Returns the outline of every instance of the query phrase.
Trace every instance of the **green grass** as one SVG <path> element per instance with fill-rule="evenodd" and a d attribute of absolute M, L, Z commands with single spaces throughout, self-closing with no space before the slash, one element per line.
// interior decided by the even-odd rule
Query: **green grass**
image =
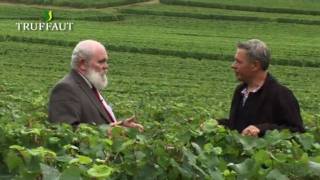
<path fill-rule="evenodd" d="M 18 31 L 16 25 L 17 20 L 1 20 L 0 29 L 0 34 L 5 35 L 18 36 L 49 39 L 57 41 L 71 41 L 75 42 L 81 39 L 91 38 L 98 39 L 108 45 L 119 46 L 130 48 L 140 48 L 142 53 L 146 49 L 161 50 L 158 54 L 171 55 L 175 55 L 177 51 L 184 53 L 198 53 L 199 56 L 195 55 L 194 58 L 204 58 L 208 54 L 212 54 L 214 58 L 219 57 L 223 60 L 232 59 L 234 52 L 234 47 L 237 42 L 248 39 L 257 38 L 264 40 L 271 47 L 275 63 L 279 62 L 279 64 L 308 65 L 309 63 L 317 65 L 320 54 L 317 47 L 320 42 L 318 26 L 310 26 L 261 22 L 240 22 L 216 20 L 201 20 L 193 21 L 195 19 L 154 16 L 129 16 L 123 21 L 105 22 L 101 23 L 96 22 L 74 21 L 74 31 L 64 33 L 58 32 L 26 32 Z M 174 52 L 171 53 L 161 53 L 166 50 Z M 126 48 L 119 48 L 126 51 Z"/>
<path fill-rule="evenodd" d="M 211 118 L 227 117 L 232 93 L 237 83 L 230 67 L 231 62 L 177 58 L 173 57 L 137 54 L 109 51 L 110 58 L 110 70 L 108 76 L 110 82 L 108 88 L 103 91 L 103 95 L 112 106 L 118 118 L 136 115 L 145 126 L 146 132 L 142 134 L 129 133 L 129 137 L 118 135 L 114 132 L 115 139 L 106 139 L 114 143 L 112 147 L 106 146 L 101 147 L 100 144 L 105 142 L 103 127 L 99 130 L 94 127 L 82 127 L 79 131 L 73 132 L 64 126 L 51 126 L 46 121 L 46 112 L 48 93 L 57 81 L 69 72 L 70 56 L 73 47 L 66 47 L 38 44 L 6 42 L 0 42 L 1 47 L 0 54 L 0 104 L 4 105 L 0 112 L 2 140 L 4 148 L 0 152 L 0 156 L 4 162 L 0 162 L 0 177 L 13 177 L 10 175 L 19 174 L 22 178 L 27 176 L 15 171 L 9 173 L 5 164 L 10 164 L 5 156 L 12 158 L 15 164 L 11 163 L 10 167 L 18 166 L 28 170 L 29 163 L 36 165 L 46 163 L 40 159 L 20 164 L 11 153 L 13 144 L 22 146 L 28 149 L 24 154 L 31 153 L 35 148 L 42 147 L 56 153 L 57 157 L 52 159 L 47 155 L 42 155 L 51 161 L 50 167 L 64 175 L 67 163 L 78 154 L 94 160 L 108 157 L 108 165 L 116 169 L 121 169 L 121 172 L 116 171 L 111 174 L 117 178 L 129 176 L 134 172 L 135 176 L 147 177 L 171 176 L 171 172 L 187 165 L 179 160 L 187 150 L 191 152 L 196 143 L 202 149 L 205 144 L 211 144 L 223 151 L 216 159 L 217 163 L 226 164 L 233 163 L 238 164 L 259 156 L 264 148 L 262 141 L 270 142 L 265 146 L 266 151 L 277 157 L 285 158 L 289 161 L 301 161 L 302 156 L 308 160 L 316 162 L 318 152 L 316 140 L 318 136 L 317 114 L 320 110 L 318 104 L 319 94 L 319 68 L 307 68 L 284 66 L 271 66 L 270 72 L 280 81 L 292 89 L 300 103 L 304 121 L 310 132 L 304 135 L 294 135 L 291 140 L 291 135 L 276 133 L 258 141 L 247 139 L 233 132 L 227 131 L 216 125 L 212 126 L 208 125 L 207 130 L 199 129 L 200 124 L 212 122 Z M 277 162 L 276 167 L 287 168 L 308 168 L 305 172 L 297 171 L 288 173 L 282 169 L 281 173 L 289 177 L 315 177 L 307 165 Z M 163 163 L 159 170 L 147 175 L 141 174 L 145 168 L 150 168 L 148 163 L 154 159 L 159 163 Z M 233 170 L 234 175 L 223 175 L 223 172 L 230 168 L 220 165 L 215 175 L 208 175 L 208 177 L 222 176 L 233 177 L 246 173 L 238 170 Z M 74 164 L 73 172 L 81 171 L 83 176 L 87 177 L 87 170 L 94 165 L 82 163 L 81 168 Z M 135 159 L 130 158 L 130 154 L 149 154 L 147 159 L 139 159 L 145 164 L 137 166 Z M 72 144 L 79 141 L 79 152 L 70 153 L 60 149 Z M 166 158 L 177 161 L 175 167 L 162 162 L 157 158 Z M 34 172 L 32 177 L 46 170 L 33 168 L 29 172 Z M 198 169 L 189 170 L 190 176 L 195 176 L 199 174 Z M 196 159 L 205 165 L 211 158 L 201 159 Z M 293 157 L 291 149 L 301 152 Z M 265 177 L 273 168 L 259 175 Z M 167 146 L 173 147 L 175 151 L 166 151 Z M 99 154 L 102 148 L 108 155 Z M 288 156 L 281 155 L 289 149 Z M 116 161 L 119 155 L 124 161 Z M 180 171 L 175 173 L 188 177 Z M 288 147 L 291 143 L 297 143 L 292 147 Z M 59 141 L 54 144 L 53 137 Z M 215 134 L 207 133 L 213 130 Z M 133 141 L 133 144 L 124 145 Z M 205 166 L 200 169 L 207 170 Z"/>
<path fill-rule="evenodd" d="M 312 10 L 318 10 L 320 9 L 320 5 L 318 1 L 316 0 L 257 0 L 229 0 L 183 0 L 181 1 L 192 2 L 197 2 L 214 3 L 218 3 L 232 5 L 249 6 L 258 7 L 262 7 L 281 8 L 295 9 Z"/>
<path fill-rule="evenodd" d="M 320 16 L 306 15 L 291 14 L 277 13 L 253 12 L 248 11 L 232 10 L 221 9 L 211 8 L 193 7 L 189 6 L 179 6 L 160 4 L 162 5 L 156 4 L 158 5 L 139 6 L 135 6 L 130 8 L 126 8 L 121 12 L 132 14 L 143 14 L 158 15 L 169 16 L 186 17 L 202 19 L 215 19 L 230 20 L 247 21 L 251 20 L 252 21 L 265 21 L 284 22 L 288 22 L 295 23 L 299 23 L 320 24 Z"/>
<path fill-rule="evenodd" d="M 98 20 L 102 21 L 119 20 L 123 19 L 123 17 L 113 9 L 106 10 L 86 9 L 88 10 L 70 9 L 64 9 L 53 7 L 46 7 L 28 6 L 19 4 L 15 5 L 9 4 L 0 4 L 0 19 L 15 19 L 20 20 L 18 19 L 25 20 L 42 20 L 44 15 L 45 11 L 52 10 L 53 14 L 53 20 L 61 20 L 59 19 L 72 20 L 76 19 L 85 20 Z"/>
<path fill-rule="evenodd" d="M 32 22 L 31 20 L 7 19 L 1 20 L 0 28 L 1 26 L 0 35 L 4 36 L 7 35 L 21 37 L 28 37 L 36 39 L 45 39 L 49 45 L 52 41 L 61 41 L 60 45 L 66 42 L 76 42 L 80 39 L 92 38 L 101 40 L 115 50 L 154 54 L 171 55 L 181 57 L 191 57 L 200 59 L 205 58 L 225 60 L 229 60 L 233 58 L 235 44 L 239 41 L 254 38 L 258 38 L 264 40 L 272 48 L 274 64 L 287 64 L 299 66 L 320 66 L 318 44 L 320 44 L 319 29 L 317 25 L 305 25 L 269 22 L 226 21 L 222 19 L 208 19 L 196 20 L 192 18 L 182 17 L 146 16 L 148 15 L 127 15 L 119 14 L 116 9 L 79 11 L 75 10 L 53 10 L 54 14 L 57 18 L 56 22 L 64 22 L 58 19 L 63 18 L 70 19 L 74 22 L 74 31 L 65 33 L 57 32 L 22 32 L 17 31 L 16 22 Z M 15 18 L 32 16 L 36 16 L 44 9 L 32 8 L 27 8 L 24 6 L 17 6 L 8 5 L 0 7 L 4 10 L 0 12 L 0 17 L 10 16 Z M 149 7 L 150 11 L 162 11 L 168 7 L 168 12 L 190 12 L 193 10 L 188 7 L 184 10 L 174 6 L 154 5 Z M 124 19 L 123 21 L 109 22 L 93 22 L 72 20 L 73 19 L 89 19 L 94 20 L 110 20 Z M 195 8 L 197 13 L 201 12 L 203 8 Z M 213 12 L 210 10 L 202 12 L 205 14 Z M 258 13 L 249 13 L 251 17 Z M 310 16 L 302 16 L 301 17 L 307 18 Z M 136 7 L 138 10 L 143 8 Z M 228 11 L 224 13 L 232 13 Z"/>
<path fill-rule="evenodd" d="M 259 1 L 253 1 L 255 0 L 247 1 L 240 0 L 232 1 L 227 1 L 217 0 L 215 1 L 205 0 L 160 0 L 161 3 L 169 4 L 182 5 L 197 7 L 217 8 L 224 9 L 240 10 L 249 11 L 263 12 L 276 13 L 274 12 L 281 13 L 301 14 L 316 15 L 320 15 L 319 6 L 319 2 L 311 0 L 310 1 L 300 0 L 297 1 L 293 0 L 289 1 L 285 0 L 281 1 L 282 0 L 266 1 L 267 0 Z"/>
<path fill-rule="evenodd" d="M 12 0 L 10 1 L 6 0 L 2 0 L 2 2 L 18 3 L 27 4 L 35 4 L 44 5 L 63 6 L 67 6 L 77 8 L 101 8 L 117 6 L 126 5 L 134 3 L 143 2 L 147 0 L 97 0 L 93 1 L 79 0 Z"/>
<path fill-rule="evenodd" d="M 172 57 L 125 53 L 121 53 L 110 50 L 110 85 L 104 94 L 114 103 L 118 102 L 113 96 L 123 95 L 130 101 L 138 102 L 143 97 L 147 94 L 155 96 L 162 99 L 164 104 L 173 101 L 180 103 L 192 103 L 196 106 L 206 109 L 214 108 L 216 104 L 223 104 L 223 108 L 219 109 L 225 116 L 228 112 L 229 106 L 233 89 L 237 83 L 230 67 L 231 62 L 224 62 L 208 60 L 185 59 Z M 1 42 L 4 48 L 0 50 L 2 71 L 2 81 L 10 84 L 8 87 L 14 88 L 9 92 L 21 97 L 25 92 L 34 87 L 39 87 L 44 92 L 48 92 L 55 83 L 69 71 L 70 55 L 73 47 L 66 48 L 57 46 L 30 44 L 7 42 Z M 318 78 L 319 74 L 318 68 L 306 68 L 279 66 L 271 66 L 271 72 L 282 82 L 291 88 L 296 94 L 302 105 L 302 109 L 308 113 L 317 112 L 320 110 L 317 103 L 319 87 L 315 85 L 320 83 Z M 10 74 L 12 83 L 31 82 L 22 86 L 14 86 L 5 78 Z M 36 79 L 31 80 L 38 74 L 42 75 Z M 45 59 L 41 58 L 46 54 L 50 54 L 50 56 L 45 56 Z M 40 85 L 46 80 L 45 86 Z M 307 80 L 304 74 L 309 74 Z M 211 116 L 217 116 L 213 111 Z M 135 95 L 130 97 L 131 92 Z M 20 69 L 16 72 L 14 69 Z M 303 82 L 304 86 L 300 86 Z"/>

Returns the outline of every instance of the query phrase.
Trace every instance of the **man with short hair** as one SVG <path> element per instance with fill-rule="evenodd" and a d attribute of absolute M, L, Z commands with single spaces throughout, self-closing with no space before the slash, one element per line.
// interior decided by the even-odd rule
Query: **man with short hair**
<path fill-rule="evenodd" d="M 99 42 L 92 40 L 84 40 L 77 44 L 73 51 L 71 59 L 71 69 L 70 73 L 60 80 L 52 90 L 49 102 L 49 121 L 54 122 L 64 122 L 73 125 L 77 125 L 80 123 L 103 124 L 107 123 L 113 125 L 118 125 L 120 124 L 126 127 L 138 128 L 141 132 L 143 130 L 143 126 L 135 122 L 135 118 L 133 117 L 123 121 L 118 121 L 115 116 L 111 108 L 100 94 L 100 91 L 106 87 L 108 83 L 106 74 L 109 68 L 107 63 L 108 59 L 108 55 L 104 46 Z"/>
<path fill-rule="evenodd" d="M 253 39 L 246 42 L 239 43 L 237 46 L 237 50 L 235 56 L 235 60 L 231 67 L 234 71 L 237 79 L 242 82 L 235 90 L 231 106 L 229 119 L 220 120 L 219 123 L 237 131 L 243 135 L 252 136 L 263 136 L 267 130 L 282 129 L 288 129 L 294 132 L 304 132 L 303 122 L 300 114 L 300 110 L 298 102 L 293 94 L 291 90 L 277 82 L 267 70 L 271 59 L 270 51 L 264 42 L 256 39 Z"/>

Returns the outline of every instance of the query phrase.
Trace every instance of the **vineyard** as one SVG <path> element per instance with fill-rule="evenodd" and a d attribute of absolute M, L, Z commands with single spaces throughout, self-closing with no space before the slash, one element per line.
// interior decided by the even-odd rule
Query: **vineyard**
<path fill-rule="evenodd" d="M 320 70 L 320 2 L 312 0 L 227 1 L 215 0 L 186 0 L 134 1 L 124 0 L 119 4 L 108 4 L 116 1 L 111 0 L 90 2 L 79 0 L 72 1 L 66 0 L 54 1 L 16 0 L 12 4 L 0 0 L 0 49 L 0 179 L 42 179 L 46 180 L 99 179 L 320 179 L 320 173 Z M 291 89 L 299 101 L 301 112 L 307 132 L 302 134 L 291 133 L 287 131 L 270 131 L 262 138 L 247 137 L 218 125 L 216 119 L 227 117 L 234 89 L 238 83 L 231 68 L 237 42 L 258 37 L 268 44 L 272 52 L 272 64 L 269 71 L 283 84 Z M 116 115 L 120 119 L 135 115 L 145 128 L 145 132 L 141 133 L 134 129 L 112 128 L 112 136 L 107 136 L 109 125 L 95 126 L 82 124 L 76 129 L 66 124 L 50 124 L 47 120 L 47 104 L 50 91 L 57 81 L 69 72 L 71 52 L 76 43 L 83 39 L 95 39 L 103 43 L 108 50 L 110 58 L 108 78 L 110 83 L 102 93 L 112 107 Z M 53 11 L 53 22 L 74 22 L 74 30 L 65 32 L 43 31 L 17 31 L 17 22 L 37 22 L 42 21 L 43 12 L 49 9 Z"/>

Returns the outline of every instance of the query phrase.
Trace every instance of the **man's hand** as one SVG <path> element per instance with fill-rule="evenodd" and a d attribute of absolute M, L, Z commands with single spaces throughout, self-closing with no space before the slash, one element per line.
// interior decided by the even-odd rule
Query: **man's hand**
<path fill-rule="evenodd" d="M 252 125 L 251 125 L 247 127 L 242 131 L 241 135 L 242 133 L 242 135 L 251 136 L 258 137 L 259 132 L 260 134 L 260 128 L 259 130 L 256 126 Z"/>
<path fill-rule="evenodd" d="M 125 127 L 132 128 L 136 128 L 140 131 L 138 132 L 142 132 L 144 131 L 144 127 L 140 124 L 139 124 L 134 116 L 132 117 L 131 117 L 123 121 L 122 121 L 121 125 Z"/>
<path fill-rule="evenodd" d="M 112 137 L 112 127 L 119 127 L 132 128 L 136 128 L 140 131 L 138 132 L 142 132 L 144 131 L 144 127 L 141 124 L 137 123 L 136 119 L 133 115 L 133 117 L 131 117 L 127 119 L 122 121 L 118 121 L 110 124 L 110 128 L 108 128 L 107 133 L 108 136 L 111 137 Z"/>
<path fill-rule="evenodd" d="M 115 127 L 120 125 L 124 122 L 120 121 L 115 121 L 117 122 L 110 123 L 111 128 L 112 127 Z"/>

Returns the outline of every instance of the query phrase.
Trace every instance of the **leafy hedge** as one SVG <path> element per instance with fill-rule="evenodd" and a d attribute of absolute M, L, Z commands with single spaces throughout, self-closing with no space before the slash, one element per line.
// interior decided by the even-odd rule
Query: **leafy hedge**
<path fill-rule="evenodd" d="M 113 51 L 127 52 L 136 53 L 148 54 L 157 55 L 162 55 L 179 57 L 184 58 L 205 59 L 220 60 L 229 61 L 233 59 L 235 55 L 229 54 L 202 53 L 198 52 L 187 51 L 169 50 L 165 49 L 147 48 L 139 48 L 130 46 L 126 46 L 111 44 L 105 44 L 107 48 Z M 0 41 L 10 41 L 19 42 L 36 43 L 52 45 L 63 46 L 68 46 L 73 47 L 78 43 L 74 41 L 55 40 L 51 39 L 37 38 L 18 36 L 0 35 Z M 277 65 L 286 65 L 304 67 L 320 67 L 320 62 L 316 59 L 293 59 L 273 58 L 272 64 Z"/>
<path fill-rule="evenodd" d="M 268 132 L 264 138 L 255 138 L 242 136 L 236 132 L 225 129 L 212 119 L 179 120 L 180 123 L 188 124 L 184 128 L 172 129 L 165 123 L 154 122 L 153 128 L 147 129 L 145 133 L 140 133 L 133 129 L 125 129 L 118 127 L 112 129 L 111 137 L 106 135 L 109 128 L 107 125 L 97 126 L 81 124 L 77 129 L 65 124 L 48 124 L 46 113 L 38 110 L 44 108 L 42 100 L 33 102 L 30 106 L 38 106 L 37 111 L 12 119 L 11 111 L 2 111 L 0 118 L 0 140 L 2 147 L 0 151 L 0 178 L 37 179 L 81 179 L 104 178 L 121 179 L 213 179 L 257 178 L 276 179 L 280 177 L 284 179 L 315 179 L 320 178 L 320 144 L 316 141 L 319 137 L 319 127 L 314 128 L 307 133 L 301 134 L 292 134 L 286 131 L 280 132 L 276 131 Z M 177 132 L 176 136 L 168 132 Z M 177 136 L 182 132 L 184 136 Z"/>
<path fill-rule="evenodd" d="M 201 19 L 211 19 L 226 20 L 245 21 L 271 21 L 271 19 L 270 18 L 266 18 L 249 16 L 233 16 L 229 15 L 209 14 L 202 14 L 190 13 L 186 13 L 167 11 L 160 11 L 144 10 L 128 9 L 124 9 L 120 12 L 131 14 L 150 15 L 170 16 L 177 17 L 185 17 Z"/>
<path fill-rule="evenodd" d="M 320 11 L 307 10 L 295 9 L 279 8 L 261 7 L 255 6 L 257 7 L 249 6 L 231 5 L 218 3 L 210 2 L 211 3 L 193 1 L 175 0 L 160 0 L 161 3 L 168 4 L 176 5 L 193 6 L 199 7 L 216 8 L 222 9 L 237 10 L 250 11 L 261 12 L 280 13 L 298 14 L 313 15 L 320 15 Z"/>
<path fill-rule="evenodd" d="M 210 14 L 206 14 L 186 13 L 179 12 L 165 11 L 160 11 L 144 10 L 128 9 L 124 9 L 120 12 L 131 14 L 148 15 L 172 16 L 170 17 L 184 17 L 200 19 L 213 19 L 220 20 L 241 21 L 248 21 L 269 22 L 290 23 L 298 24 L 315 25 L 320 25 L 320 21 L 318 20 L 297 19 L 281 18 L 270 18 L 266 17 L 246 16 L 234 16 L 230 15 Z"/>
<path fill-rule="evenodd" d="M 108 0 L 96 2 L 87 1 L 79 0 L 58 0 L 60 1 L 52 0 L 6 0 L 1 0 L 5 2 L 15 3 L 34 4 L 48 5 L 61 6 L 65 6 L 79 8 L 103 8 L 117 6 L 125 5 L 130 4 L 147 1 L 148 0 Z"/>
<path fill-rule="evenodd" d="M 124 16 L 120 14 L 116 13 L 112 11 L 101 11 L 93 9 L 79 10 L 56 9 L 53 9 L 53 20 L 75 20 L 98 21 L 112 21 L 123 20 Z M 10 4 L 10 5 L 5 4 L 0 6 L 0 19 L 19 20 L 42 20 L 45 12 L 49 10 L 44 6 L 40 8 L 38 7 L 28 7 L 21 5 L 14 5 Z"/>
<path fill-rule="evenodd" d="M 117 21 L 124 20 L 124 16 L 122 15 L 107 15 L 103 16 L 96 16 L 78 17 L 63 17 L 55 16 L 54 19 L 57 20 L 77 20 L 94 21 L 99 21 L 104 22 L 113 21 Z M 0 17 L 0 19 L 18 20 L 38 20 L 41 18 L 39 17 L 35 17 L 29 16 L 31 17 Z"/>

